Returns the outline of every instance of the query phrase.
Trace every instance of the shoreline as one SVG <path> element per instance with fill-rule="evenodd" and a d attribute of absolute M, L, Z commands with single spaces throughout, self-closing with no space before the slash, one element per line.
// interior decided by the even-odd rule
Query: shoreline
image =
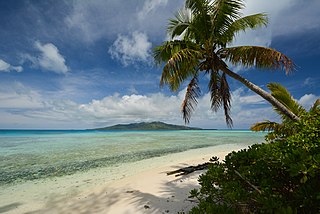
<path fill-rule="evenodd" d="M 197 165 L 208 161 L 213 156 L 217 156 L 222 160 L 229 152 L 241 149 L 246 148 L 243 144 L 227 144 L 216 146 L 190 150 L 183 152 L 165 155 L 166 156 L 156 157 L 126 164 L 122 164 L 106 168 L 98 168 L 87 171 L 66 176 L 24 182 L 20 184 L 7 186 L 0 194 L 0 213 L 4 212 L 9 213 L 31 213 L 35 214 L 40 213 L 108 213 L 112 214 L 141 213 L 170 213 L 176 213 L 180 211 L 188 211 L 195 205 L 195 201 L 189 199 L 188 197 L 190 190 L 199 187 L 197 180 L 202 171 L 195 172 L 185 176 L 177 177 L 173 175 L 167 176 L 166 172 L 192 165 Z"/>

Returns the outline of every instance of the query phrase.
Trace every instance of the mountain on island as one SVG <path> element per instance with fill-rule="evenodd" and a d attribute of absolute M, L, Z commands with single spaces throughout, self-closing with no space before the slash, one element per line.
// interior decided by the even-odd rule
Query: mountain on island
<path fill-rule="evenodd" d="M 121 124 L 119 124 L 112 126 L 100 128 L 96 128 L 95 130 L 201 130 L 201 128 L 192 127 L 175 125 L 171 124 L 167 124 L 162 122 L 141 122 L 141 123 Z"/>

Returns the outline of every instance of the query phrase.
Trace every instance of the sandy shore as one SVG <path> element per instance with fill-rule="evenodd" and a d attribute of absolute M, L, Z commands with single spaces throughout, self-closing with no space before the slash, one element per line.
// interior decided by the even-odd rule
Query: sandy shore
<path fill-rule="evenodd" d="M 197 180 L 201 172 L 197 172 L 181 177 L 176 177 L 173 175 L 167 176 L 167 172 L 187 166 L 200 164 L 206 162 L 213 156 L 217 156 L 223 159 L 225 155 L 231 151 L 243 148 L 242 146 L 232 144 L 207 148 L 197 149 L 136 162 L 112 167 L 95 169 L 89 171 L 68 176 L 27 182 L 3 188 L 1 186 L 0 197 L 0 213 L 32 213 L 36 214 L 45 213 L 78 213 L 107 213 L 109 214 L 176 213 L 180 211 L 188 211 L 194 206 L 196 202 L 188 198 L 190 189 L 199 188 Z"/>

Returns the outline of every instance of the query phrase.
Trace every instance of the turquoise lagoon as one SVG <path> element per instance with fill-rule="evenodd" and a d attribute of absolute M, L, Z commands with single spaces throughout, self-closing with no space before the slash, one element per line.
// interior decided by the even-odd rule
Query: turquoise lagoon
<path fill-rule="evenodd" d="M 211 147 L 220 145 L 235 144 L 245 147 L 257 143 L 263 142 L 264 137 L 264 133 L 256 133 L 249 131 L 231 130 L 203 130 L 181 131 L 89 131 L 65 131 L 51 130 L 47 131 L 43 130 L 39 131 L 29 130 L 0 130 L 0 185 L 3 185 L 55 176 L 60 176 L 69 175 L 78 172 L 100 167 L 106 167 L 133 162 L 154 157 L 157 157 L 172 153 L 176 153 L 198 148 Z"/>

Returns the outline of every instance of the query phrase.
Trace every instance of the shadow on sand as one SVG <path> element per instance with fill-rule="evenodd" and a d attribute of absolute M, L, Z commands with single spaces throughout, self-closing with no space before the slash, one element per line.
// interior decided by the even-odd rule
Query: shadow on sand
<path fill-rule="evenodd" d="M 196 183 L 192 184 L 185 182 L 191 177 L 195 177 L 195 173 L 191 175 L 187 175 L 177 178 L 174 180 L 166 183 L 162 185 L 162 192 L 158 195 L 154 195 L 149 193 L 145 193 L 140 191 L 136 191 L 132 193 L 134 197 L 132 199 L 131 203 L 135 204 L 136 206 L 145 207 L 145 211 L 140 213 L 172 213 L 185 212 L 189 211 L 192 207 L 196 205 L 196 201 L 189 198 L 189 194 L 190 190 L 200 187 Z"/>
<path fill-rule="evenodd" d="M 21 203 L 15 202 L 17 203 L 11 203 L 11 204 L 0 207 L 0 213 L 4 213 L 17 208 L 19 206 L 23 204 Z"/>
<path fill-rule="evenodd" d="M 168 182 L 161 183 L 161 192 L 157 195 L 130 188 L 116 189 L 108 188 L 103 190 L 98 193 L 71 199 L 59 198 L 55 198 L 47 203 L 46 208 L 32 212 L 27 213 L 25 214 L 60 213 L 97 213 L 120 214 L 143 213 L 149 214 L 152 213 L 174 213 L 188 211 L 195 205 L 195 201 L 188 198 L 190 190 L 198 187 L 197 182 L 190 184 L 190 178 L 197 178 L 201 172 L 195 172 L 187 175 L 172 179 Z M 120 204 L 124 204 L 128 207 L 120 207 Z M 166 172 L 162 173 L 166 176 Z M 132 210 L 133 207 L 136 210 Z"/>

